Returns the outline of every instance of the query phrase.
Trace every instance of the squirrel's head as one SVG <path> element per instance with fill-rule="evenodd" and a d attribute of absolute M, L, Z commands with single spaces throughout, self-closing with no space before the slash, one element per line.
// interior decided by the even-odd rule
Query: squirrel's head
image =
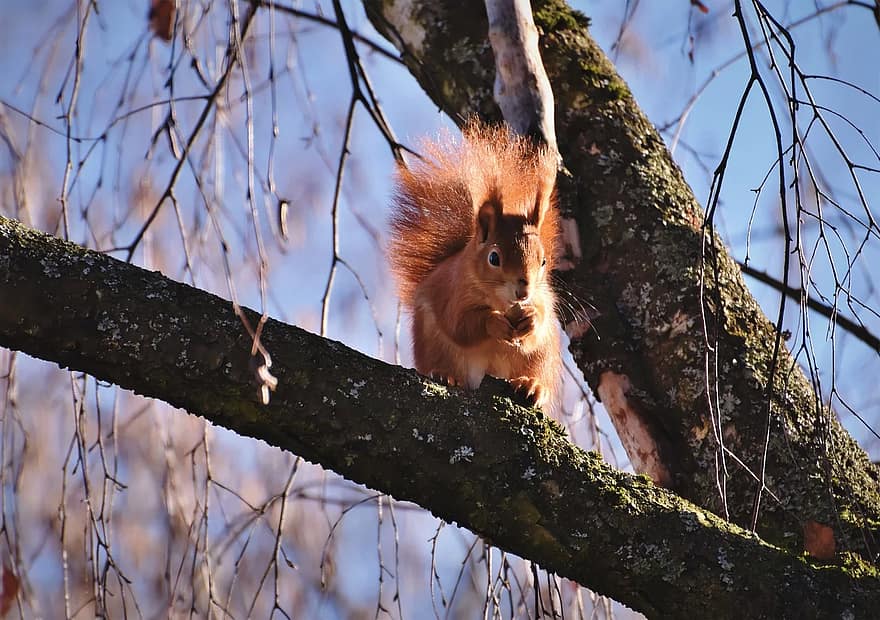
<path fill-rule="evenodd" d="M 526 213 L 505 214 L 500 198 L 492 197 L 481 205 L 477 213 L 473 243 L 475 247 L 473 267 L 488 296 L 487 302 L 495 309 L 504 310 L 517 303 L 530 303 L 536 291 L 545 286 L 549 259 L 542 241 L 540 232 L 546 206 L 539 197 Z"/>
<path fill-rule="evenodd" d="M 548 279 L 558 253 L 560 216 L 554 205 L 554 189 L 557 173 L 557 154 L 546 148 L 536 147 L 529 138 L 516 135 L 505 126 L 489 127 L 474 121 L 465 127 L 462 140 L 456 141 L 448 137 L 422 143 L 422 156 L 412 162 L 412 167 L 399 167 L 388 255 L 405 305 L 413 305 L 416 290 L 443 263 L 454 256 L 464 258 L 463 264 L 456 263 L 454 273 L 448 277 L 452 284 L 466 286 L 477 295 L 486 297 L 485 303 L 500 311 L 549 293 Z"/>

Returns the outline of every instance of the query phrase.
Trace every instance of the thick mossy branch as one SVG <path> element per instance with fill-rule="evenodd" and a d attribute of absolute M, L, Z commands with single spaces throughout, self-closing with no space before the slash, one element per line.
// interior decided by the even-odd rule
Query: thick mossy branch
<path fill-rule="evenodd" d="M 849 615 L 865 618 L 867 610 L 880 608 L 880 582 L 871 568 L 858 573 L 838 566 L 818 567 L 769 545 L 641 478 L 619 472 L 570 443 L 556 424 L 508 399 L 506 385 L 493 381 L 475 394 L 447 389 L 409 371 L 367 357 L 336 343 L 269 319 L 260 339 L 271 355 L 279 384 L 268 406 L 259 404 L 250 361 L 251 340 L 228 301 L 162 276 L 28 229 L 0 216 L 0 344 L 171 403 L 228 428 L 298 454 L 358 482 L 424 506 L 442 518 L 472 529 L 497 545 L 598 590 L 648 614 L 671 618 L 710 614 L 714 617 Z M 246 311 L 253 325 L 258 316 Z"/>
<path fill-rule="evenodd" d="M 608 59 L 588 34 L 588 20 L 559 0 L 534 0 L 532 4 L 541 39 L 542 56 L 555 93 L 558 145 L 571 178 L 560 178 L 560 202 L 563 212 L 576 220 L 583 256 L 574 269 L 564 275 L 570 288 L 597 308 L 593 331 L 573 341 L 572 353 L 596 393 L 607 370 L 628 377 L 630 410 L 639 411 L 678 494 L 750 528 L 769 426 L 770 439 L 758 529 L 765 538 L 796 552 L 803 550 L 803 527 L 815 521 L 833 529 L 838 549 L 859 553 L 870 562 L 877 558 L 880 509 L 877 469 L 817 398 L 808 380 L 783 346 L 775 365 L 772 359 L 777 333 L 744 285 L 739 269 L 718 238 L 703 230 L 704 214 L 654 127 L 642 113 Z M 363 0 L 369 16 L 378 29 L 401 50 L 409 68 L 435 102 L 455 119 L 477 114 L 490 121 L 501 118 L 492 98 L 493 62 L 486 38 L 487 23 L 482 3 L 429 0 L 402 2 Z"/>

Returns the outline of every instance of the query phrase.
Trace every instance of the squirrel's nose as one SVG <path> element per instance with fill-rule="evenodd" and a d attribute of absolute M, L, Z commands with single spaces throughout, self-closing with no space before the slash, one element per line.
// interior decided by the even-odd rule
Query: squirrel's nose
<path fill-rule="evenodd" d="M 518 285 L 516 291 L 516 296 L 518 300 L 522 300 L 527 298 L 529 294 L 528 289 L 528 281 L 522 278 L 518 280 Z"/>

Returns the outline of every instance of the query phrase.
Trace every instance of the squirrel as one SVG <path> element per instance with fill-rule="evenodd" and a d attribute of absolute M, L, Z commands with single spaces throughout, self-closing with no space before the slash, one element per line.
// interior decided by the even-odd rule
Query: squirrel
<path fill-rule="evenodd" d="M 553 415 L 559 411 L 561 391 L 561 344 L 555 296 L 549 280 L 558 252 L 559 218 L 554 191 L 558 157 L 548 149 L 535 147 L 528 138 L 514 135 L 507 127 L 488 127 L 471 121 L 458 144 L 448 137 L 422 143 L 423 157 L 410 168 L 398 165 L 390 228 L 389 256 L 402 304 L 411 314 L 415 367 L 420 373 L 475 390 L 486 374 L 507 380 L 531 402 Z"/>

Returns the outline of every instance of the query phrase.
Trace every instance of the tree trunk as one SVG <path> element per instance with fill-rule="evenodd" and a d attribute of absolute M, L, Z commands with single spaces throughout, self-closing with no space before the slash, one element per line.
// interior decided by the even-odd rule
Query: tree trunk
<path fill-rule="evenodd" d="M 565 275 L 571 289 L 598 309 L 591 330 L 572 338 L 571 349 L 590 386 L 607 407 L 635 467 L 690 500 L 750 529 L 757 514 L 757 532 L 766 540 L 798 553 L 805 548 L 805 531 L 832 531 L 837 551 L 850 551 L 873 563 L 880 549 L 876 535 L 880 516 L 879 472 L 821 401 L 744 284 L 740 271 L 718 238 L 704 227 L 705 215 L 657 132 L 635 103 L 625 83 L 587 32 L 588 20 L 559 0 L 536 0 L 532 3 L 541 37 L 541 52 L 556 98 L 556 132 L 559 148 L 570 177 L 561 176 L 559 195 L 563 215 L 573 218 L 570 255 L 575 267 Z M 501 118 L 492 96 L 494 73 L 483 4 L 435 0 L 396 2 L 363 0 L 372 23 L 400 50 L 408 67 L 434 101 L 455 120 L 475 114 L 493 122 Z"/>

